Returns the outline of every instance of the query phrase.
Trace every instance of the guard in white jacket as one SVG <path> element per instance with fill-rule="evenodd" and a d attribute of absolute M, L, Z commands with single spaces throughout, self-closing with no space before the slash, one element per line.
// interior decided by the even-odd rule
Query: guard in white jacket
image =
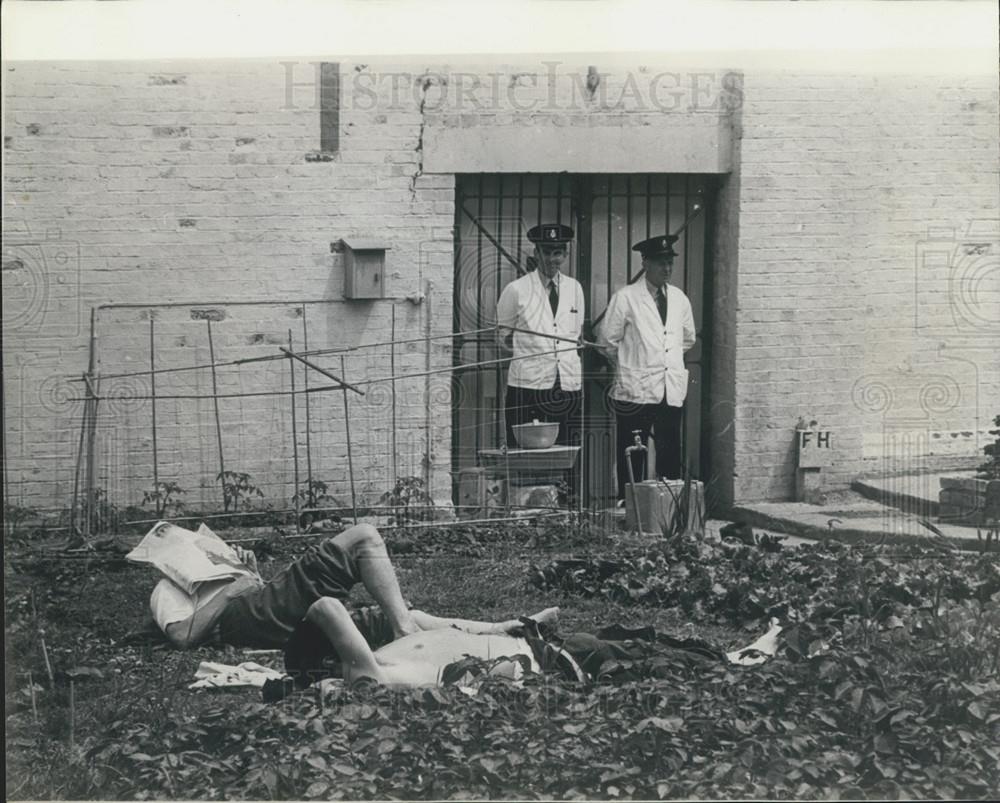
<path fill-rule="evenodd" d="M 691 305 L 683 291 L 669 284 L 675 253 L 672 247 L 677 238 L 673 235 L 661 235 L 635 244 L 632 248 L 643 256 L 644 279 L 615 291 L 598 332 L 599 347 L 615 368 L 616 377 L 610 394 L 617 421 L 617 479 L 619 500 L 624 499 L 629 474 L 624 451 L 634 440 L 633 431 L 640 430 L 643 443 L 647 444 L 652 431 L 656 449 L 656 476 L 671 479 L 681 478 L 681 439 L 682 407 L 687 393 L 688 377 L 683 354 L 695 344 L 696 334 Z M 632 453 L 634 477 L 640 482 L 645 476 L 645 451 Z"/>
<path fill-rule="evenodd" d="M 579 443 L 581 403 L 581 362 L 577 346 L 585 317 L 585 301 L 582 287 L 576 280 L 562 272 L 574 234 L 573 229 L 562 224 L 542 224 L 527 231 L 527 239 L 534 244 L 538 267 L 507 285 L 502 292 L 497 305 L 498 343 L 503 353 L 513 355 L 508 374 L 505 402 L 508 447 L 517 447 L 511 426 L 535 420 L 560 423 L 557 444 Z"/>

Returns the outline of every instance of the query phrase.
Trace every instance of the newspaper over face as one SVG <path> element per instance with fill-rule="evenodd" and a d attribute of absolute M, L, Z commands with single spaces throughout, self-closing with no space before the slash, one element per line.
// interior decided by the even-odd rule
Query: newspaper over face
<path fill-rule="evenodd" d="M 189 594 L 194 594 L 201 583 L 256 575 L 255 572 L 240 560 L 235 551 L 203 523 L 196 532 L 165 522 L 158 522 L 125 558 L 131 562 L 151 565 Z"/>

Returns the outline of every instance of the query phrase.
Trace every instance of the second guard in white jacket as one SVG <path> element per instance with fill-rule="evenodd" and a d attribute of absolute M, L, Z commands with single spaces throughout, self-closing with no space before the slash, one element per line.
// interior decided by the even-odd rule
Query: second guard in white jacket
<path fill-rule="evenodd" d="M 618 498 L 623 500 L 628 471 L 624 451 L 634 440 L 633 431 L 639 430 L 644 444 L 653 436 L 656 448 L 656 476 L 671 479 L 681 478 L 681 431 L 683 404 L 687 394 L 688 376 L 683 354 L 695 344 L 696 334 L 691 304 L 682 290 L 669 284 L 675 253 L 672 248 L 677 236 L 661 235 L 633 245 L 633 250 L 641 252 L 644 278 L 616 291 L 610 301 L 598 333 L 598 344 L 615 368 L 615 380 L 610 393 L 616 417 L 616 452 Z M 634 477 L 640 482 L 645 474 L 645 451 L 632 453 Z"/>

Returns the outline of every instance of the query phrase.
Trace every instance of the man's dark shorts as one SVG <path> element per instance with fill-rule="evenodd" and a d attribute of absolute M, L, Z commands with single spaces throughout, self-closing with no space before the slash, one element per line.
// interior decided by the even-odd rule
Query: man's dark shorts
<path fill-rule="evenodd" d="M 361 579 L 355 558 L 331 538 L 311 550 L 260 588 L 252 588 L 231 600 L 220 616 L 218 622 L 219 636 L 223 642 L 241 647 L 275 648 L 283 647 L 312 604 L 322 597 L 347 598 L 351 588 Z"/>
<path fill-rule="evenodd" d="M 284 647 L 284 661 L 286 673 L 295 679 L 295 688 L 304 688 L 313 683 L 328 677 L 343 677 L 341 662 L 336 649 L 319 627 L 313 621 L 303 620 L 297 626 Z M 390 622 L 381 609 L 375 605 L 351 610 L 351 618 L 360 633 L 373 651 L 393 641 L 394 635 Z"/>

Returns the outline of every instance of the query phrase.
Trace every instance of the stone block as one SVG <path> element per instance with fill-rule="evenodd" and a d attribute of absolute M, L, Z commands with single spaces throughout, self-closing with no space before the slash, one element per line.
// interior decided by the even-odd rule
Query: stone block
<path fill-rule="evenodd" d="M 940 481 L 941 489 L 939 493 L 939 520 L 943 522 L 976 526 L 982 526 L 992 521 L 1000 519 L 1000 481 L 968 477 L 942 477 Z"/>
<path fill-rule="evenodd" d="M 941 489 L 946 490 L 957 490 L 979 494 L 986 492 L 987 480 L 973 477 L 941 477 L 939 481 Z"/>
<path fill-rule="evenodd" d="M 824 489 L 824 480 L 821 468 L 798 468 L 795 473 L 795 497 L 796 501 L 819 505 L 823 504 L 825 500 Z"/>
<path fill-rule="evenodd" d="M 973 491 L 942 489 L 939 493 L 939 503 L 952 505 L 974 507 L 981 503 L 985 499 L 985 494 Z"/>

